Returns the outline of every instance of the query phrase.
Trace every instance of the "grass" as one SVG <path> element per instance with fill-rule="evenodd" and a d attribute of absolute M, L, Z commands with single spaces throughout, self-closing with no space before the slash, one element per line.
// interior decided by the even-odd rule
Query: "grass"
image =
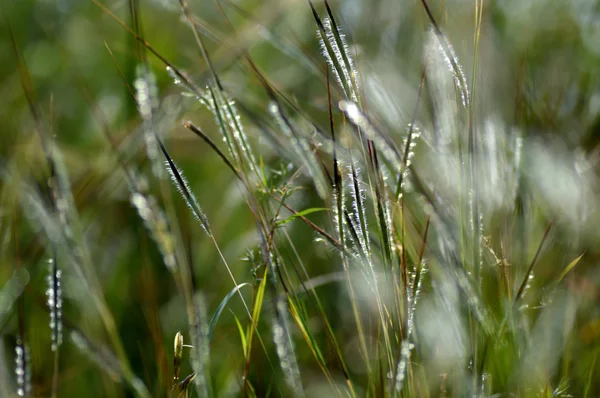
<path fill-rule="evenodd" d="M 46 17 L 39 25 L 64 59 L 83 42 L 106 55 L 95 69 L 79 57 L 66 78 L 59 66 L 48 72 L 36 64 L 36 43 L 24 45 L 17 5 L 2 11 L 14 68 L 0 86 L 7 103 L 5 135 L 1 151 L 0 270 L 1 396 L 194 396 L 495 397 L 598 396 L 598 366 L 597 183 L 598 80 L 593 72 L 598 56 L 591 48 L 584 4 L 543 9 L 533 3 L 521 12 L 539 17 L 526 22 L 500 5 L 477 0 L 461 6 L 444 2 L 407 2 L 402 12 L 390 1 L 371 6 L 338 2 L 240 3 L 217 1 L 209 7 L 181 0 L 168 6 L 135 1 L 114 4 L 96 1 L 63 15 L 73 31 L 88 17 L 94 33 L 61 41 L 61 31 Z M 84 133 L 89 122 L 75 120 L 74 113 L 94 120 L 93 135 Z M 577 57 L 577 65 L 562 66 L 566 56 Z M 185 43 L 174 47 L 168 29 Z"/>

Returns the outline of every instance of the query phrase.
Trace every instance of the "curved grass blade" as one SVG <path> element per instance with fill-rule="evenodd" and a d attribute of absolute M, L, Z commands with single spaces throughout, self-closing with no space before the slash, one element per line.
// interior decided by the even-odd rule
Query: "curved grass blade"
<path fill-rule="evenodd" d="M 233 296 L 235 294 L 243 287 L 251 283 L 243 283 L 234 287 L 224 298 L 220 303 L 217 308 L 210 321 L 208 329 L 208 335 L 207 337 L 209 343 L 210 341 L 219 318 L 229 301 Z"/>
<path fill-rule="evenodd" d="M 249 326 L 249 330 L 246 334 L 247 339 L 246 360 L 244 372 L 244 383 L 243 390 L 244 394 L 248 394 L 248 389 L 252 390 L 252 387 L 248 380 L 249 369 L 250 370 L 253 341 L 254 334 L 258 334 L 257 330 L 265 294 L 268 271 L 268 267 L 264 267 L 264 271 L 262 277 L 255 294 L 252 309 L 252 321 Z"/>
<path fill-rule="evenodd" d="M 514 300 L 516 304 L 523 295 L 535 265 L 550 231 L 554 221 L 550 221 L 547 226 L 544 232 L 542 239 L 530 264 L 522 282 L 516 295 Z"/>
<path fill-rule="evenodd" d="M 16 270 L 10 278 L 0 289 L 0 330 L 3 328 L 5 320 L 7 319 L 11 312 L 16 301 L 21 295 L 29 282 L 30 278 L 29 272 L 24 267 Z"/>
<path fill-rule="evenodd" d="M 563 271 L 559 277 L 557 282 L 559 282 L 576 266 L 579 262 L 585 253 L 584 253 L 575 259 L 570 263 L 568 265 Z"/>
<path fill-rule="evenodd" d="M 325 208 L 311 208 L 300 211 L 285 219 L 276 221 L 277 226 L 282 226 L 292 221 L 296 218 L 317 212 L 324 211 L 328 211 L 331 209 Z"/>

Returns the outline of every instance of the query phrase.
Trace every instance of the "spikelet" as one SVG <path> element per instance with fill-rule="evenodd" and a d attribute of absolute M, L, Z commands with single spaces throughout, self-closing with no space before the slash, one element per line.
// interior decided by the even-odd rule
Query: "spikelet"
<path fill-rule="evenodd" d="M 418 126 L 410 123 L 407 128 L 408 130 L 408 135 L 404 138 L 403 143 L 404 152 L 403 159 L 402 170 L 400 174 L 400 182 L 398 188 L 397 200 L 401 198 L 404 192 L 411 189 L 410 176 L 410 169 L 415 153 L 415 149 L 417 145 L 417 140 L 421 137 L 421 132 Z"/>
<path fill-rule="evenodd" d="M 61 270 L 57 267 L 56 254 L 50 259 L 48 260 L 49 272 L 46 278 L 48 284 L 48 288 L 46 292 L 47 298 L 47 303 L 49 308 L 50 314 L 51 344 L 52 351 L 57 351 L 62 342 L 62 299 L 61 276 Z"/>
<path fill-rule="evenodd" d="M 192 191 L 187 180 L 170 156 L 159 139 L 158 145 L 166 160 L 165 165 L 172 181 L 180 193 L 182 197 L 192 212 L 193 215 L 200 224 L 207 235 L 211 236 L 210 226 L 209 225 L 208 220 Z"/>
<path fill-rule="evenodd" d="M 31 382 L 30 359 L 30 354 L 28 345 L 18 338 L 15 350 L 16 354 L 15 361 L 15 370 L 17 385 L 17 396 L 24 397 L 31 395 Z"/>
<path fill-rule="evenodd" d="M 175 385 L 179 380 L 179 377 L 182 360 L 183 354 L 183 335 L 179 332 L 177 332 L 174 341 L 173 367 L 173 372 L 174 376 L 173 381 Z"/>
<path fill-rule="evenodd" d="M 207 86 L 206 90 L 209 98 L 208 109 L 215 115 L 216 121 L 225 142 L 231 155 L 239 164 L 244 163 L 249 167 L 250 171 L 257 175 L 259 169 L 241 122 L 241 118 L 233 100 L 228 96 L 226 92 L 213 85 Z"/>

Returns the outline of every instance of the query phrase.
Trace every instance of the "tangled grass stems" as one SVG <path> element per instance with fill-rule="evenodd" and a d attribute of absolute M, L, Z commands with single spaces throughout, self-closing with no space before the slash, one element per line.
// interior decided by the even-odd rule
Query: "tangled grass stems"
<path fill-rule="evenodd" d="M 393 24 L 417 30 L 413 40 L 375 55 L 369 44 L 376 31 L 360 26 L 366 15 L 391 12 L 386 1 L 355 14 L 345 5 L 337 13 L 327 1 L 303 4 L 306 18 L 312 12 L 319 40 L 311 51 L 325 58 L 314 61 L 283 36 L 301 26 L 285 20 L 292 4 L 255 6 L 216 2 L 228 32 L 209 19 L 208 5 L 179 2 L 177 14 L 199 51 L 203 72 L 193 79 L 165 56 L 175 60 L 174 48 L 164 52 L 146 42 L 139 2 L 128 2 L 132 28 L 96 2 L 129 33 L 128 55 L 134 55 L 122 73 L 117 61 L 123 54 L 106 46 L 134 101 L 121 108 L 128 119 L 137 106 L 140 129 L 121 147 L 113 137 L 114 114 L 100 123 L 110 143 L 110 173 L 74 178 L 80 159 L 74 146 L 56 143 L 33 93 L 33 81 L 12 38 L 24 93 L 39 137 L 35 136 L 35 157 L 47 162 L 33 171 L 28 136 L 16 140 L 25 149 L 0 160 L 3 184 L 0 205 L 0 225 L 12 228 L 0 234 L 0 261 L 28 265 L 10 276 L 0 291 L 0 326 L 10 334 L 15 327 L 9 316 L 16 307 L 19 371 L 16 378 L 22 393 L 40 394 L 46 372 L 35 362 L 55 350 L 52 395 L 69 392 L 70 346 L 77 346 L 98 366 L 80 369 L 88 375 L 99 370 L 98 385 L 107 386 L 106 394 L 170 394 L 177 397 L 235 395 L 254 396 L 493 396 L 510 392 L 518 396 L 595 395 L 597 379 L 594 304 L 586 301 L 596 293 L 591 265 L 595 258 L 595 177 L 588 146 L 577 161 L 569 149 L 559 150 L 544 142 L 535 148 L 534 136 L 548 127 L 535 102 L 539 77 L 537 67 L 520 72 L 514 122 L 504 122 L 506 104 L 494 82 L 505 78 L 493 52 L 506 35 L 495 27 L 502 5 L 474 1 L 473 37 L 454 49 L 466 29 L 453 30 L 456 6 L 444 3 L 439 25 L 426 0 L 402 11 L 426 16 L 432 28 L 424 29 L 412 17 Z M 168 96 L 159 101 L 147 52 L 155 54 L 167 72 L 156 79 L 160 86 L 169 76 L 176 90 L 187 92 L 183 103 L 211 111 L 214 125 L 200 117 L 184 123 L 220 160 L 211 165 L 211 154 L 197 171 L 208 182 L 194 193 L 196 170 L 189 170 L 175 136 L 167 138 L 161 108 L 169 108 Z M 52 252 L 56 260 L 47 280 L 48 300 L 37 298 L 52 321 L 41 351 L 27 297 L 38 290 L 39 258 Z M 549 105 L 553 131 L 570 124 L 589 128 L 589 116 L 554 98 Z M 182 355 L 183 335 L 176 340 L 172 373 L 166 360 L 163 337 L 188 329 L 191 356 Z M 220 167 L 230 178 L 224 201 L 212 200 L 204 186 L 212 188 Z M 264 51 L 274 46 L 289 63 L 267 78 Z M 138 257 L 136 233 L 126 226 L 143 224 L 156 249 Z M 593 93 L 594 79 L 582 83 L 575 80 L 571 95 L 581 104 L 580 92 Z M 147 180 L 132 141 L 146 143 Z M 249 245 L 248 268 L 231 259 Z M 6 216 L 19 204 L 28 226 Z M 132 206 L 142 222 L 132 223 L 120 212 Z M 85 97 L 93 108 L 105 107 L 104 98 Z M 58 353 L 62 315 L 68 335 Z M 141 306 L 149 330 L 138 325 L 136 310 Z M 165 176 L 169 174 L 182 199 L 177 200 Z M 175 284 L 162 278 L 162 260 Z M 473 56 L 471 69 L 461 67 L 464 57 Z M 295 67 L 312 70 L 306 81 Z M 96 217 L 98 207 L 116 217 Z M 35 275 L 24 296 L 25 276 Z M 89 294 L 79 303 L 77 286 Z M 226 266 L 213 270 L 213 257 Z M 563 116 L 563 107 L 581 120 Z M 138 262 L 144 283 L 137 285 Z M 255 25 L 268 30 L 250 35 Z M 423 56 L 414 57 L 414 49 L 423 48 Z M 17 254 L 6 248 L 14 240 Z M 507 29 L 518 22 L 506 18 Z"/>

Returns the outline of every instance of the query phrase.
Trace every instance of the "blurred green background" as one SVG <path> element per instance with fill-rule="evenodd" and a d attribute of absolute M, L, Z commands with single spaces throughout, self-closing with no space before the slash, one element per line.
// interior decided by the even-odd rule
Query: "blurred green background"
<path fill-rule="evenodd" d="M 23 211 L 20 183 L 43 186 L 46 166 L 35 123 L 22 88 L 18 62 L 9 33 L 9 25 L 18 50 L 28 68 L 41 120 L 54 134 L 65 161 L 95 269 L 133 370 L 155 396 L 163 396 L 172 379 L 172 342 L 177 330 L 186 333 L 188 325 L 183 301 L 154 244 L 129 201 L 129 193 L 106 135 L 111 135 L 128 163 L 137 165 L 150 182 L 152 192 L 159 192 L 162 183 L 153 178 L 145 153 L 140 116 L 122 76 L 132 85 L 140 53 L 137 41 L 96 4 L 86 0 L 2 2 L 0 38 L 0 166 L 20 177 L 2 179 L 0 209 L 0 290 L 19 267 L 27 270 L 30 278 L 23 295 L 25 330 L 31 353 L 33 396 L 50 396 L 53 362 L 45 297 L 48 253 L 44 236 Z M 549 155 L 548 163 L 564 158 L 585 159 L 585 196 L 553 196 L 544 191 L 572 184 L 571 174 L 546 176 L 549 182 L 533 197 L 531 231 L 538 231 L 525 246 L 529 260 L 544 229 L 546 216 L 578 199 L 583 210 L 575 222 L 559 214 L 557 226 L 535 272 L 540 287 L 556 276 L 570 261 L 585 252 L 566 287 L 579 308 L 571 344 L 578 345 L 581 356 L 571 365 L 577 387 L 584 385 L 600 353 L 600 275 L 598 268 L 600 234 L 597 214 L 600 125 L 600 6 L 597 1 L 512 0 L 484 2 L 477 98 L 480 114 L 493 115 L 506 125 L 557 149 Z M 312 12 L 306 0 L 270 1 L 214 0 L 190 2 L 212 60 L 228 93 L 237 101 L 247 133 L 269 170 L 285 169 L 287 163 L 253 123 L 253 115 L 266 113 L 268 96 L 242 57 L 246 50 L 262 73 L 324 132 L 328 128 L 326 79 Z M 338 0 L 331 3 L 356 57 L 364 88 L 364 100 L 375 124 L 399 132 L 411 121 L 421 74 L 428 19 L 419 1 Z M 218 143 L 222 143 L 212 114 L 176 86 L 160 60 L 146 51 L 148 62 L 157 79 L 160 101 L 156 118 L 158 133 L 187 177 L 212 226 L 213 233 L 238 283 L 255 281 L 251 263 L 243 260 L 259 243 L 254 220 L 235 178 L 209 147 L 182 126 L 190 118 Z M 63 274 L 65 338 L 60 354 L 59 397 L 132 396 L 132 392 L 78 349 L 67 336 L 72 325 L 92 340 L 108 346 L 107 337 L 95 312 L 88 307 L 76 276 Z M 175 0 L 135 0 L 143 36 L 161 55 L 186 72 L 201 87 L 207 83 L 208 71 L 192 33 Z M 204 295 L 209 315 L 234 286 L 211 240 L 203 232 L 173 188 L 169 184 L 186 254 L 193 267 L 195 289 Z M 247 316 L 236 296 L 221 317 L 211 344 L 211 371 L 214 396 L 238 396 L 244 357 L 233 313 L 246 325 Z M 473 68 L 474 0 L 429 1 L 429 5 L 456 50 L 470 79 Z M 315 243 L 315 232 L 297 220 L 285 227 L 311 278 L 342 270 L 338 257 L 325 244 Z M 15 395 L 14 350 L 18 330 L 16 305 L 0 318 L 0 397 Z M 333 329 L 351 339 L 343 310 L 347 305 L 334 284 L 319 291 Z M 300 178 L 301 189 L 288 202 L 295 208 L 325 207 L 306 176 Z M 264 356 L 258 357 L 253 368 L 258 396 L 265 395 L 275 373 Z M 129 26 L 133 26 L 129 1 L 107 1 L 101 3 Z M 306 378 L 319 371 L 308 351 L 299 345 L 298 355 Z M 330 215 L 316 212 L 308 217 L 328 231 L 333 231 Z M 432 109 L 423 105 L 418 117 L 430 126 Z M 596 381 L 588 397 L 600 392 Z M 543 167 L 533 178 L 545 178 Z M 192 372 L 185 360 L 183 374 Z M 312 396 L 319 396 L 316 380 Z M 282 253 L 293 251 L 282 243 Z M 241 291 L 250 299 L 250 289 Z M 349 343 L 347 355 L 354 355 Z"/>

